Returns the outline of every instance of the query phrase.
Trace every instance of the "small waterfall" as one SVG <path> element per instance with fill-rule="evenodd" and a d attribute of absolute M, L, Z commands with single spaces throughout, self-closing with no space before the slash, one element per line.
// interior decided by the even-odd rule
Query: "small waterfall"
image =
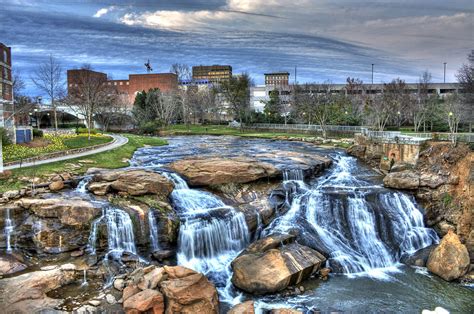
<path fill-rule="evenodd" d="M 78 193 L 83 194 L 87 193 L 87 188 L 86 188 L 88 183 L 90 182 L 92 178 L 89 176 L 85 177 L 78 183 L 78 184 L 75 190 Z"/>
<path fill-rule="evenodd" d="M 302 170 L 300 169 L 287 169 L 283 171 L 283 181 L 304 181 L 304 174 Z"/>
<path fill-rule="evenodd" d="M 81 285 L 81 287 L 84 287 L 88 285 L 87 276 L 87 271 L 85 268 L 83 271 L 83 279 Z"/>
<path fill-rule="evenodd" d="M 260 212 L 257 210 L 255 211 L 257 218 L 257 227 L 255 231 L 254 237 L 254 241 L 258 240 L 260 237 L 262 233 L 263 228 L 263 224 Z"/>
<path fill-rule="evenodd" d="M 5 220 L 4 233 L 6 237 L 6 251 L 8 254 L 12 253 L 11 240 L 11 235 L 14 231 L 14 225 L 12 220 L 10 216 L 10 208 L 7 207 L 5 211 Z"/>
<path fill-rule="evenodd" d="M 152 252 L 160 250 L 160 247 L 158 239 L 158 234 L 159 236 L 158 230 L 158 226 L 156 218 L 154 213 L 152 209 L 150 209 L 148 213 L 149 230 L 150 234 L 150 241 Z"/>
<path fill-rule="evenodd" d="M 98 228 L 101 224 L 105 224 L 107 228 L 108 240 L 108 251 L 107 255 L 111 255 L 117 258 L 121 256 L 123 252 L 128 252 L 136 254 L 136 250 L 132 222 L 128 213 L 120 209 L 109 206 L 104 208 L 103 207 L 102 216 L 97 219 L 93 222 L 89 239 L 88 249 L 91 254 L 95 254 L 96 250 L 97 234 Z"/>

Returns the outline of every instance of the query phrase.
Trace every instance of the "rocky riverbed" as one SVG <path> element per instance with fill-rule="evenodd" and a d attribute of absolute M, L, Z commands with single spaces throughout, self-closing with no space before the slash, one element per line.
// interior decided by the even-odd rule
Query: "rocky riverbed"
<path fill-rule="evenodd" d="M 4 251 L 0 256 L 0 289 L 4 296 L 1 307 L 24 313 L 51 311 L 152 313 L 174 312 L 197 313 L 247 313 L 266 311 L 277 313 L 313 310 L 332 311 L 366 310 L 415 311 L 436 306 L 462 312 L 468 311 L 474 292 L 458 282 L 466 279 L 470 264 L 468 251 L 454 230 L 439 235 L 446 235 L 441 241 L 437 233 L 424 225 L 423 210 L 410 194 L 384 188 L 381 176 L 342 151 L 319 147 L 306 143 L 210 136 L 206 137 L 172 137 L 168 146 L 143 148 L 137 151 L 129 168 L 116 170 L 93 169 L 83 178 L 56 179 L 56 183 L 38 191 L 11 192 L 4 194 L 0 206 L 0 243 Z"/>

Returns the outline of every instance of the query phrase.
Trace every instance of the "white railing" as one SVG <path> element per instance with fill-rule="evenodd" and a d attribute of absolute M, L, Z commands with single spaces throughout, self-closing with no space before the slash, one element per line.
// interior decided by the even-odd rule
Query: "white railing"
<path fill-rule="evenodd" d="M 320 125 L 310 124 L 282 124 L 260 123 L 254 123 L 256 124 L 247 125 L 247 127 L 252 128 L 264 129 L 287 130 L 313 131 L 318 132 L 322 132 L 322 128 Z M 346 126 L 332 125 L 328 125 L 324 128 L 328 131 L 340 132 L 351 133 L 361 132 L 361 126 Z"/>
<path fill-rule="evenodd" d="M 369 138 L 382 141 L 398 142 L 402 143 L 419 143 L 428 140 L 432 139 L 444 141 L 451 141 L 453 136 L 449 133 L 405 133 L 397 131 L 373 131 L 366 128 L 362 128 L 361 133 Z M 455 134 L 456 140 L 459 142 L 474 143 L 474 133 L 461 133 L 459 134 Z"/>

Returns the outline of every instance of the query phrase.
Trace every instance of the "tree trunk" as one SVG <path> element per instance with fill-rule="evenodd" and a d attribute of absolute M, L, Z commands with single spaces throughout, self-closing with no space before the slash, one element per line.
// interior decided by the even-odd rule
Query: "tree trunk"
<path fill-rule="evenodd" d="M 54 103 L 54 99 L 51 100 L 52 103 L 54 118 L 55 131 L 57 132 L 58 128 L 57 114 L 56 105 Z"/>

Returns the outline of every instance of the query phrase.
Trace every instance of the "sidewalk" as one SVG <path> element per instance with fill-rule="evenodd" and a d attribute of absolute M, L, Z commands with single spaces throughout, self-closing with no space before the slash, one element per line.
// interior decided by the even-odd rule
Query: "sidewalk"
<path fill-rule="evenodd" d="M 61 156 L 44 160 L 35 161 L 33 162 L 29 162 L 7 166 L 4 167 L 4 170 L 10 170 L 20 168 L 24 168 L 39 165 L 46 164 L 54 162 L 67 160 L 91 155 L 111 150 L 119 147 L 124 145 L 128 143 L 128 138 L 122 136 L 117 134 L 108 134 L 115 139 L 108 145 L 95 149 L 74 154 L 66 155 Z"/>

